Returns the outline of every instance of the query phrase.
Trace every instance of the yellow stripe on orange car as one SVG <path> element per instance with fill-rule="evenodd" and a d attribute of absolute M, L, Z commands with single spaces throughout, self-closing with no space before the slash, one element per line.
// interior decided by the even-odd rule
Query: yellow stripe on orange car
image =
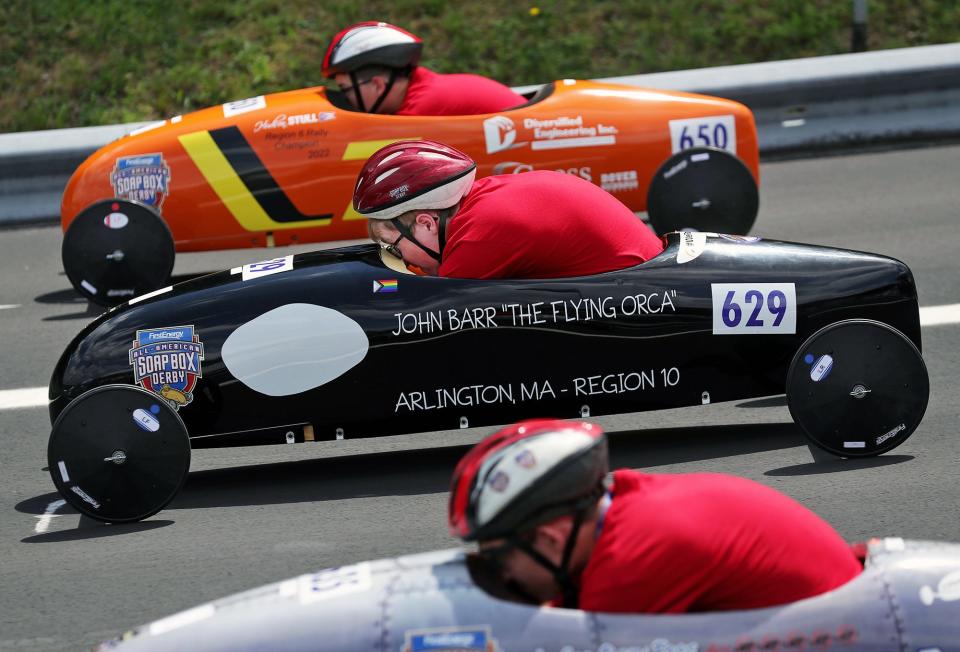
<path fill-rule="evenodd" d="M 374 153 L 383 147 L 399 140 L 418 139 L 420 136 L 410 136 L 403 138 L 398 138 L 383 140 L 358 141 L 350 142 L 345 149 L 342 159 L 343 161 L 358 160 L 366 160 Z"/>
<path fill-rule="evenodd" d="M 177 138 L 193 162 L 238 223 L 247 231 L 270 231 L 282 229 L 301 228 L 327 225 L 331 222 L 330 218 L 300 221 L 280 222 L 271 218 L 251 193 L 213 139 L 208 130 L 181 135 Z"/>

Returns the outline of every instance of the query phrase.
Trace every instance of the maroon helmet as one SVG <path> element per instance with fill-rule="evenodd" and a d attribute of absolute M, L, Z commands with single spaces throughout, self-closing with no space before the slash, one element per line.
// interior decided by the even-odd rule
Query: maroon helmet
<path fill-rule="evenodd" d="M 388 23 L 375 21 L 366 21 L 348 27 L 334 36 L 329 45 L 323 61 L 322 74 L 329 79 L 340 73 L 348 73 L 367 66 L 376 65 L 394 68 L 415 67 L 419 61 L 422 50 L 422 40 L 409 32 Z"/>
<path fill-rule="evenodd" d="M 606 437 L 599 426 L 584 422 L 573 422 L 554 419 L 525 420 L 500 430 L 473 447 L 459 462 L 453 474 L 448 514 L 451 533 L 466 541 L 511 537 L 538 524 L 585 509 L 602 495 L 604 479 L 609 467 Z"/>
<path fill-rule="evenodd" d="M 354 193 L 353 204 L 356 211 L 369 219 L 388 220 L 412 210 L 441 210 L 456 205 L 471 189 L 476 173 L 476 163 L 468 156 L 455 148 L 430 140 L 407 140 L 393 143 L 380 149 L 369 158 L 360 171 Z"/>

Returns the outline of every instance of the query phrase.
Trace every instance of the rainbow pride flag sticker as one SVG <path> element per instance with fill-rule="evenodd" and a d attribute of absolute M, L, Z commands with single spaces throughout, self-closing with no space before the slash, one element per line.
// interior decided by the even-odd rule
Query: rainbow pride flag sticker
<path fill-rule="evenodd" d="M 373 280 L 373 293 L 394 293 L 398 291 L 398 281 L 395 279 L 390 279 L 386 280 Z"/>

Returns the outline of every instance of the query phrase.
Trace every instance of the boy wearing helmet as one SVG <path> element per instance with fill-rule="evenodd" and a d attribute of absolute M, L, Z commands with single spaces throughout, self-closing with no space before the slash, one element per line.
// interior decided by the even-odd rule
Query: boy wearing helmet
<path fill-rule="evenodd" d="M 591 275 L 626 268 L 645 262 L 662 251 L 663 245 L 653 232 L 616 198 L 588 181 L 559 172 L 539 171 L 475 179 L 476 163 L 457 149 L 433 141 L 415 140 L 395 142 L 376 152 L 361 168 L 353 199 L 355 211 L 367 217 L 370 237 L 390 252 L 430 275 L 463 278 L 550 278 Z"/>
<path fill-rule="evenodd" d="M 449 520 L 452 533 L 463 540 L 479 542 L 480 555 L 519 596 L 537 604 L 562 597 L 562 606 L 600 612 L 671 613 L 762 608 L 799 600 L 837 588 L 863 570 L 853 551 L 828 524 L 806 508 L 781 493 L 749 480 L 720 474 L 648 474 L 626 469 L 614 472 L 609 487 L 604 481 L 608 468 L 606 439 L 601 429 L 590 423 L 531 419 L 503 429 L 477 444 L 458 462 L 451 484 Z"/>
<path fill-rule="evenodd" d="M 323 77 L 334 79 L 352 105 L 360 111 L 385 114 L 432 116 L 447 115 L 473 115 L 497 112 L 523 104 L 526 99 L 498 82 L 472 74 L 439 74 L 418 65 L 422 50 L 422 40 L 409 32 L 384 22 L 368 21 L 350 26 L 334 36 L 329 45 L 323 63 Z"/>

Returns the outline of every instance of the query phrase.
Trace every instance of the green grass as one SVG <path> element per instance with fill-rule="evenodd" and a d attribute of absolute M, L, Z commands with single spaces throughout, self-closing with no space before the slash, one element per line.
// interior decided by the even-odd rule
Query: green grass
<path fill-rule="evenodd" d="M 159 0 L 3 0 L 0 11 L 0 132 L 92 125 L 159 118 L 258 94 L 322 83 L 320 67 L 327 40 L 342 27 L 359 20 L 382 19 L 402 26 L 425 38 L 424 64 L 440 72 L 477 72 L 516 86 L 567 77 L 589 78 L 841 53 L 849 50 L 852 0 L 545 0 L 541 2 L 509 2 L 504 0 L 464 3 L 429 0 Z M 869 4 L 869 49 L 895 48 L 960 40 L 960 0 L 872 0 Z"/>

